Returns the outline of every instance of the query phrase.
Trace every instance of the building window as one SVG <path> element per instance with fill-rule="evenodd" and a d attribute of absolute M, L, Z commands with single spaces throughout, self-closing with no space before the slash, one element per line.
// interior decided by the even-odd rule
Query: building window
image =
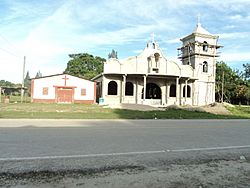
<path fill-rule="evenodd" d="M 86 96 L 86 89 L 81 89 L 81 96 Z"/>
<path fill-rule="evenodd" d="M 170 97 L 176 97 L 176 85 L 174 84 L 173 83 L 170 87 Z"/>
<path fill-rule="evenodd" d="M 133 96 L 133 91 L 134 87 L 133 89 L 133 83 L 129 82 L 126 82 L 125 89 L 125 96 Z"/>
<path fill-rule="evenodd" d="M 188 84 L 187 86 L 187 97 L 190 98 L 191 96 L 191 88 Z M 186 87 L 185 85 L 183 88 L 183 97 L 185 97 L 185 93 Z"/>
<path fill-rule="evenodd" d="M 155 53 L 154 55 L 155 59 L 155 64 L 156 62 L 155 67 L 158 68 L 159 66 L 160 54 L 159 53 Z"/>
<path fill-rule="evenodd" d="M 117 95 L 117 83 L 114 81 L 110 81 L 108 85 L 108 95 Z"/>
<path fill-rule="evenodd" d="M 42 90 L 43 94 L 44 95 L 48 95 L 48 87 L 43 87 L 43 92 Z"/>
<path fill-rule="evenodd" d="M 205 60 L 203 63 L 203 72 L 207 73 L 208 71 L 208 64 Z"/>
<path fill-rule="evenodd" d="M 189 44 L 188 48 L 188 52 L 191 53 L 192 53 L 192 48 Z"/>
<path fill-rule="evenodd" d="M 208 44 L 205 40 L 203 43 L 203 51 L 207 52 L 208 50 Z"/>

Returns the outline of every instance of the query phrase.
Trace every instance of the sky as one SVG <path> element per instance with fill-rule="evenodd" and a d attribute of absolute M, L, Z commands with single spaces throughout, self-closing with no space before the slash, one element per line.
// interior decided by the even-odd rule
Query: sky
<path fill-rule="evenodd" d="M 118 53 L 118 58 L 122 59 L 139 54 L 150 40 L 153 32 L 156 41 L 168 59 L 180 62 L 177 58 L 177 48 L 181 46 L 180 38 L 191 34 L 196 26 L 198 15 L 200 15 L 201 26 L 211 33 L 219 36 L 219 45 L 225 46 L 219 50 L 221 57 L 217 60 L 225 62 L 234 69 L 242 69 L 243 63 L 250 63 L 250 0 L 228 0 L 224 1 L 212 0 L 122 0 L 55 0 L 57 1 L 47 0 L 40 1 L 34 0 L 0 0 L 0 80 L 5 80 L 17 83 L 22 83 L 24 55 L 26 57 L 25 72 L 29 71 L 30 77 L 34 77 L 39 70 L 43 76 L 62 73 L 65 69 L 70 58 L 67 54 L 78 53 L 89 53 L 95 56 L 99 56 L 107 59 L 108 55 L 114 48 Z"/>

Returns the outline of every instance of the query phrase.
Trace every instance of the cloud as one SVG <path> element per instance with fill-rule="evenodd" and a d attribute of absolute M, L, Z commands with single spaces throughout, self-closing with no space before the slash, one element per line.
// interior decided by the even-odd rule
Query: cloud
<path fill-rule="evenodd" d="M 111 48 L 119 49 L 119 56 L 124 57 L 129 56 L 136 52 L 150 40 L 150 34 L 154 31 L 156 40 L 173 58 L 176 53 L 177 44 L 181 45 L 180 38 L 191 33 L 195 26 L 198 13 L 202 13 L 202 22 L 211 33 L 220 33 L 220 43 L 226 46 L 224 49 L 227 57 L 233 59 L 240 58 L 240 55 L 232 55 L 227 51 L 233 48 L 241 51 L 243 59 L 247 59 L 247 53 L 243 51 L 249 47 L 245 38 L 249 36 L 249 27 L 246 20 L 250 21 L 249 14 L 250 1 L 246 0 L 228 0 L 227 3 L 214 0 L 203 1 L 199 0 L 181 0 L 177 1 L 169 0 L 161 0 L 157 1 L 145 0 L 127 0 L 123 1 L 109 0 L 99 0 L 95 2 L 88 0 L 70 0 L 52 1 L 46 0 L 42 2 L 33 0 L 27 1 L 22 1 L 14 0 L 12 1 L 4 0 L 0 3 L 1 29 L 1 33 L 9 39 L 9 41 L 14 41 L 12 47 L 0 42 L 0 47 L 20 56 L 20 60 L 12 55 L 0 50 L 0 59 L 5 59 L 4 62 L 8 62 L 12 66 L 16 66 L 18 70 L 14 70 L 6 66 L 0 71 L 0 76 L 4 75 L 13 80 L 16 74 L 16 80 L 20 79 L 19 70 L 23 55 L 27 55 L 27 69 L 35 73 L 40 69 L 43 74 L 56 73 L 64 69 L 68 60 L 67 54 L 71 53 L 90 52 L 96 55 L 105 55 Z M 12 74 L 5 74 L 6 71 L 12 71 Z"/>
<path fill-rule="evenodd" d="M 182 37 L 178 38 L 172 39 L 166 41 L 166 43 L 173 44 L 177 44 L 178 43 L 179 45 L 180 41 L 180 40 Z"/>
<path fill-rule="evenodd" d="M 226 33 L 216 34 L 218 35 L 220 39 L 242 39 L 242 38 L 244 39 L 249 37 L 250 36 L 250 32 L 233 32 L 231 33 Z"/>
<path fill-rule="evenodd" d="M 236 62 L 243 61 L 250 61 L 250 56 L 249 52 L 224 52 L 220 55 L 222 56 L 218 59 L 225 61 L 225 62 L 229 62 L 236 61 Z"/>

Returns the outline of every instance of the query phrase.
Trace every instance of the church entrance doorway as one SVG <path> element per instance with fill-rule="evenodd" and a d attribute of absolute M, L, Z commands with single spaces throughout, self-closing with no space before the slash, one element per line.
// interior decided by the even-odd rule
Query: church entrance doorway
<path fill-rule="evenodd" d="M 157 84 L 153 83 L 147 83 L 146 86 L 146 97 L 144 103 L 144 104 L 153 105 L 161 105 L 161 99 L 162 93 L 160 88 Z M 143 99 L 144 93 L 144 87 L 142 90 L 142 94 L 141 98 Z"/>
<path fill-rule="evenodd" d="M 153 83 L 150 83 L 146 84 L 146 99 L 161 99 L 161 90 L 159 86 L 157 84 Z M 142 90 L 142 98 L 143 100 L 144 87 Z"/>
<path fill-rule="evenodd" d="M 57 103 L 73 103 L 73 88 L 63 87 L 58 87 L 56 90 L 56 99 Z"/>

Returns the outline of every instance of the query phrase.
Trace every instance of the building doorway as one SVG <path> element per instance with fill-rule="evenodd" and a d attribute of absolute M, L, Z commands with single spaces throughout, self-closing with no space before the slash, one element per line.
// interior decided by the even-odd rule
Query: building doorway
<path fill-rule="evenodd" d="M 146 85 L 146 99 L 161 99 L 161 95 L 162 95 L 160 87 L 157 84 L 153 83 L 149 83 L 147 84 Z M 142 98 L 143 100 L 144 91 L 144 87 L 142 90 Z"/>
<path fill-rule="evenodd" d="M 62 87 L 58 87 L 56 90 L 56 102 L 59 103 L 73 103 L 74 101 L 73 92 L 74 94 L 73 89 L 73 88 Z"/>

